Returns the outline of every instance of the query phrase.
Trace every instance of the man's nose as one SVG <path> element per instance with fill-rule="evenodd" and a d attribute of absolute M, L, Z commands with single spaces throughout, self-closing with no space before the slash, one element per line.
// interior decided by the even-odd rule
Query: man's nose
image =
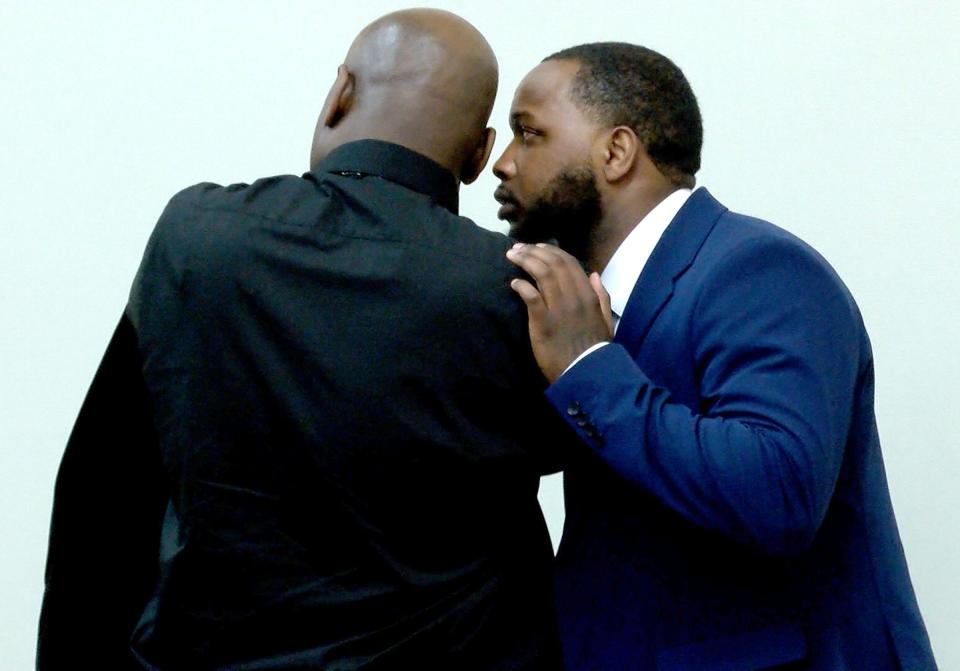
<path fill-rule="evenodd" d="M 513 156 L 513 143 L 511 142 L 494 164 L 493 169 L 493 174 L 502 181 L 510 180 L 515 175 L 516 171 Z"/>

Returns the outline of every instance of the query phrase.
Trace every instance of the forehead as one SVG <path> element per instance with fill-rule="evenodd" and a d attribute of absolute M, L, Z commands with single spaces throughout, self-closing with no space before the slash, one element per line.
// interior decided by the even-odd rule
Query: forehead
<path fill-rule="evenodd" d="M 570 96 L 570 86 L 580 66 L 579 61 L 565 59 L 547 61 L 538 65 L 526 75 L 516 90 L 511 109 L 511 115 L 526 114 L 537 116 L 577 116 L 582 117 L 582 112 L 573 102 Z"/>

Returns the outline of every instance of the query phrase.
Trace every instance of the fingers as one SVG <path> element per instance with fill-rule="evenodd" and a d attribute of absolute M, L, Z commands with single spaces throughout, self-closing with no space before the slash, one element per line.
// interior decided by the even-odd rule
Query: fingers
<path fill-rule="evenodd" d="M 518 243 L 507 252 L 507 258 L 528 273 L 535 281 L 547 305 L 553 305 L 556 300 L 565 295 L 572 295 L 586 285 L 584 272 L 575 258 L 557 247 L 541 243 L 534 245 Z"/>
<path fill-rule="evenodd" d="M 529 274 L 532 281 L 524 279 L 513 279 L 511 286 L 526 304 L 528 311 L 530 341 L 538 364 L 549 382 L 556 380 L 576 357 L 596 343 L 610 340 L 612 319 L 610 300 L 599 281 L 599 277 L 595 272 L 589 279 L 574 257 L 554 246 L 517 244 L 507 252 L 507 258 Z"/>
<path fill-rule="evenodd" d="M 537 283 L 542 290 L 548 282 L 555 280 L 551 259 L 542 255 L 533 254 L 524 248 L 516 246 L 507 252 L 507 258 L 516 265 L 528 273 Z"/>
<path fill-rule="evenodd" d="M 513 279 L 510 284 L 511 288 L 528 304 L 543 300 L 540 293 L 530 282 L 522 279 Z"/>
<path fill-rule="evenodd" d="M 543 264 L 539 267 L 574 269 L 583 272 L 576 258 L 557 246 L 544 243 L 532 244 L 517 243 L 507 252 L 507 256 L 520 266 L 524 263 Z"/>
<path fill-rule="evenodd" d="M 602 314 L 611 338 L 613 335 L 613 319 L 610 296 L 601 282 L 600 273 L 594 272 L 589 275 L 590 284 L 599 300 Z"/>
<path fill-rule="evenodd" d="M 528 281 L 521 279 L 513 279 L 510 284 L 511 288 L 518 294 L 527 306 L 530 318 L 539 318 L 546 310 L 546 306 L 540 292 Z"/>

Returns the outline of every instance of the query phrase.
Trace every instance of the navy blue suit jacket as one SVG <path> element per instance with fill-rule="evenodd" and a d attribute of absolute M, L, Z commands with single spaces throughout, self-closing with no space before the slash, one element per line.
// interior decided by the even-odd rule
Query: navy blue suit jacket
<path fill-rule="evenodd" d="M 854 300 L 828 263 L 801 240 L 766 222 L 730 212 L 702 188 L 692 195 L 664 233 L 633 290 L 613 343 L 591 353 L 550 387 L 547 395 L 589 447 L 566 473 L 567 518 L 557 561 L 558 600 L 568 669 L 747 670 L 794 664 L 815 670 L 923 670 L 936 668 L 907 570 L 886 483 L 873 408 L 874 376 L 870 344 Z"/>

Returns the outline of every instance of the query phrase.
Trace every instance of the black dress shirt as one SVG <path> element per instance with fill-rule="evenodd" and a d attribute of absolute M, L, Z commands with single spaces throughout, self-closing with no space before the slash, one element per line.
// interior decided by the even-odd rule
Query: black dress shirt
<path fill-rule="evenodd" d="M 159 534 L 159 577 L 132 635 L 133 651 L 149 669 L 539 669 L 559 666 L 550 575 L 552 550 L 536 497 L 539 475 L 556 469 L 567 432 L 541 395 L 545 384 L 530 353 L 524 306 L 508 287 L 516 272 L 503 256 L 511 241 L 457 216 L 457 185 L 452 175 L 426 157 L 378 140 L 346 144 L 330 154 L 315 173 L 262 179 L 250 185 L 198 184 L 173 197 L 160 219 L 145 253 L 123 322 L 143 383 L 169 497 Z M 63 557 L 49 557 L 47 621 L 63 621 L 51 596 Z M 64 461 L 55 506 L 64 507 L 71 475 Z M 56 647 L 59 629 L 47 630 L 46 648 Z"/>

